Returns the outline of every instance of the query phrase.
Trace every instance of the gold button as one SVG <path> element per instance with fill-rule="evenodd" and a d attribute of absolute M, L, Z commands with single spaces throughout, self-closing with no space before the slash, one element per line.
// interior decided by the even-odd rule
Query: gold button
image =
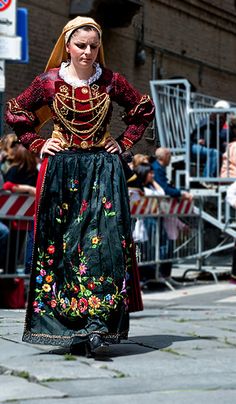
<path fill-rule="evenodd" d="M 87 149 L 89 146 L 87 141 L 82 141 L 80 145 L 81 148 L 83 149 Z"/>
<path fill-rule="evenodd" d="M 81 91 L 83 94 L 87 94 L 88 93 L 88 89 L 86 87 L 82 87 Z"/>

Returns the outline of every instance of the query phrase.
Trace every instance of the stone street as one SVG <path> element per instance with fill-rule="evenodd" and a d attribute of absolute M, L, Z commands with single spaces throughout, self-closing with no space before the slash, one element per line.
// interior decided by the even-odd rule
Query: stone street
<path fill-rule="evenodd" d="M 174 291 L 170 290 L 143 292 L 145 311 L 132 314 L 129 340 L 115 346 L 111 346 L 107 355 L 99 358 L 88 358 L 70 355 L 65 349 L 56 349 L 49 346 L 29 345 L 21 341 L 25 310 L 0 310 L 0 402 L 15 402 L 21 404 L 41 404 L 47 400 L 47 404 L 58 403 L 74 404 L 78 403 L 89 404 L 93 402 L 106 404 L 135 403 L 183 404 L 212 403 L 233 404 L 236 394 L 235 388 L 236 364 L 235 358 L 236 338 L 236 286 L 226 282 L 221 282 L 194 286 L 181 287 Z"/>

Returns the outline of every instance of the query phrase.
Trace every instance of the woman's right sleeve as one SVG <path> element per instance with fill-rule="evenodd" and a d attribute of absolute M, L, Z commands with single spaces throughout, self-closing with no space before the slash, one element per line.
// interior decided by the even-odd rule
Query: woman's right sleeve
<path fill-rule="evenodd" d="M 36 132 L 35 128 L 38 126 L 39 122 L 36 112 L 38 109 L 47 103 L 45 98 L 44 91 L 43 83 L 41 77 L 37 76 L 28 88 L 22 93 L 18 97 L 10 99 L 7 103 L 5 117 L 7 122 L 13 129 L 18 137 L 20 141 L 26 148 L 35 153 L 39 153 L 44 144 L 46 140 L 41 137 Z"/>

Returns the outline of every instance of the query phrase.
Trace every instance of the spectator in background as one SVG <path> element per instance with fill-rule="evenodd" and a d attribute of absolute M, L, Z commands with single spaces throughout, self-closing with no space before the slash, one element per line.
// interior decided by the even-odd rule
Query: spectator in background
<path fill-rule="evenodd" d="M 149 156 L 142 154 L 138 153 L 133 156 L 132 163 L 132 168 L 134 169 L 141 164 L 149 164 Z"/>
<path fill-rule="evenodd" d="M 154 178 L 157 183 L 161 186 L 164 191 L 166 195 L 168 195 L 172 197 L 179 197 L 177 198 L 192 200 L 192 196 L 189 192 L 180 190 L 181 189 L 177 188 L 170 183 L 167 177 L 166 169 L 170 163 L 171 159 L 171 153 L 169 149 L 168 148 L 160 147 L 161 148 L 157 148 L 155 153 L 156 159 L 152 164 L 152 167 L 154 171 Z"/>
<path fill-rule="evenodd" d="M 234 182 L 227 188 L 226 200 L 229 204 L 231 206 L 235 209 L 236 209 L 236 182 Z M 231 279 L 231 283 L 235 283 L 236 285 L 236 239 L 235 242 L 233 249 L 232 260 Z"/>
<path fill-rule="evenodd" d="M 34 195 L 36 191 L 30 187 L 36 188 L 37 176 L 38 176 L 37 163 L 35 156 L 26 149 L 23 145 L 19 144 L 17 148 L 12 152 L 9 167 L 7 171 L 4 175 L 4 180 L 3 189 L 7 190 L 11 190 L 14 192 L 27 192 Z M 28 186 L 23 189 L 21 185 Z"/>
<path fill-rule="evenodd" d="M 177 218 L 165 218 L 160 220 L 160 256 L 161 260 L 169 259 L 169 261 L 161 263 L 159 268 L 159 272 L 160 276 L 173 285 L 178 285 L 178 283 L 174 280 L 171 277 L 172 264 L 171 259 L 173 256 L 173 240 L 177 239 L 179 230 L 185 228 L 184 224 Z M 152 164 L 153 169 L 155 174 L 154 178 L 157 183 L 161 186 L 165 193 L 165 195 L 172 197 L 184 199 L 191 201 L 193 197 L 193 195 L 187 191 L 183 191 L 177 188 L 170 183 L 167 178 L 166 169 L 170 163 L 171 159 L 171 151 L 167 148 L 161 147 L 157 148 L 155 153 L 156 159 Z"/>
<path fill-rule="evenodd" d="M 7 157 L 8 157 L 8 150 L 10 150 L 14 146 L 13 142 L 17 139 L 15 134 L 9 134 L 11 135 L 7 135 L 1 139 L 0 144 L 0 191 L 1 189 L 2 191 L 4 182 L 3 173 L 7 171 L 9 167 L 10 163 Z M 0 270 L 6 271 L 7 246 L 8 244 L 9 234 L 10 232 L 8 227 L 4 222 L 0 221 Z"/>
<path fill-rule="evenodd" d="M 12 133 L 11 133 L 4 135 L 0 141 L 0 167 L 1 175 L 4 176 L 8 170 L 14 158 L 14 154 L 20 143 L 18 139 L 17 138 L 16 134 Z"/>
<path fill-rule="evenodd" d="M 8 241 L 9 235 L 9 229 L 1 220 L 0 222 L 0 270 L 6 271 L 5 270 L 6 266 L 7 248 Z"/>
<path fill-rule="evenodd" d="M 229 177 L 232 178 L 236 178 L 236 117 L 232 117 L 229 123 L 229 142 L 225 152 L 222 157 L 222 163 L 220 175 L 221 178 L 225 178 Z"/>
<path fill-rule="evenodd" d="M 164 195 L 165 193 L 161 186 L 155 181 L 154 177 L 154 173 L 153 169 L 151 165 L 147 163 L 143 163 L 138 165 L 134 168 L 134 172 L 135 172 L 139 181 L 141 187 L 145 194 L 146 195 Z"/>
<path fill-rule="evenodd" d="M 11 147 L 11 149 L 8 153 L 9 164 L 8 169 L 5 173 L 4 176 L 3 190 L 10 191 L 16 193 L 27 193 L 32 196 L 35 196 L 36 192 L 36 185 L 38 173 L 36 157 L 31 153 L 22 145 L 18 142 L 17 147 Z M 26 232 L 28 236 L 27 251 L 27 259 L 25 263 L 25 268 L 26 272 L 29 272 L 31 256 L 32 256 L 33 240 L 33 223 L 28 221 L 19 221 L 15 220 L 11 222 L 10 241 L 10 251 L 8 272 L 12 273 L 16 272 L 17 259 L 18 259 L 25 240 Z M 16 250 L 16 245 L 19 245 L 18 251 L 19 255 L 11 254 L 11 252 Z"/>
<path fill-rule="evenodd" d="M 222 154 L 225 150 L 225 141 L 224 136 L 220 135 L 226 121 L 227 113 L 211 113 L 209 120 L 207 118 L 203 119 L 197 127 L 193 131 L 190 136 L 190 151 L 192 156 L 195 160 L 199 159 L 204 162 L 203 177 L 215 177 L 218 175 L 219 169 L 221 165 L 221 158 Z M 214 105 L 215 108 L 219 108 L 226 109 L 230 108 L 230 104 L 227 101 L 221 100 Z"/>

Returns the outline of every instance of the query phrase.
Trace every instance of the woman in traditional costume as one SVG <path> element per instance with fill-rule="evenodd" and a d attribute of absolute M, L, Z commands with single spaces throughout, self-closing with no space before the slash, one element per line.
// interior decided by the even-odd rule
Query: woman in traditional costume
<path fill-rule="evenodd" d="M 104 67 L 101 28 L 92 18 L 77 17 L 66 25 L 54 48 L 44 73 L 36 77 L 30 86 L 19 96 L 10 100 L 7 105 L 6 120 L 14 129 L 21 143 L 32 152 L 41 153 L 43 158 L 37 186 L 35 236 L 30 287 L 23 341 L 33 343 L 72 347 L 73 352 L 84 352 L 99 353 L 107 349 L 109 343 L 117 343 L 128 336 L 129 312 L 143 310 L 137 268 L 134 256 L 130 227 L 129 201 L 121 154 L 139 140 L 153 118 L 154 106 L 148 95 L 142 95 L 128 83 L 124 77 Z M 116 140 L 110 134 L 108 128 L 112 113 L 112 101 L 124 107 L 124 121 L 128 125 L 123 134 Z M 38 134 L 39 129 L 49 118 L 53 120 L 54 127 L 51 137 L 46 140 Z"/>

